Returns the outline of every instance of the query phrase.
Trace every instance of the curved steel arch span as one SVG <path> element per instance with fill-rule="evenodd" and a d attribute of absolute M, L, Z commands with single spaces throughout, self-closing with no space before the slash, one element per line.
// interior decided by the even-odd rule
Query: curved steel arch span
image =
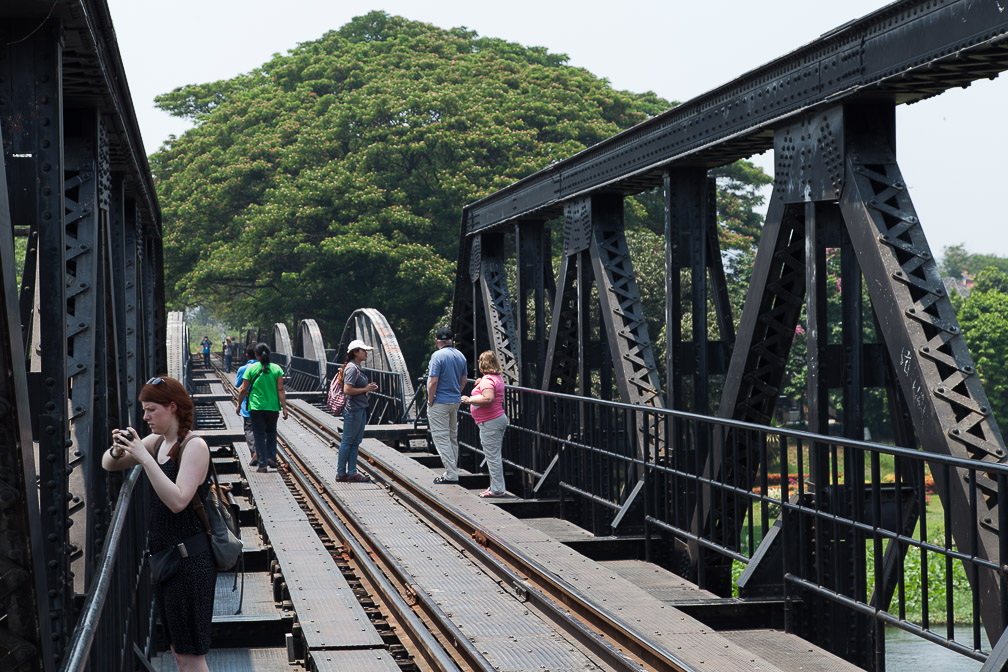
<path fill-rule="evenodd" d="M 374 308 L 360 308 L 352 314 L 345 325 L 337 351 L 337 361 L 342 362 L 346 356 L 346 349 L 351 340 L 359 338 L 374 348 L 368 360 L 369 367 L 402 375 L 405 397 L 407 401 L 413 397 L 415 389 L 394 331 L 383 314 Z"/>

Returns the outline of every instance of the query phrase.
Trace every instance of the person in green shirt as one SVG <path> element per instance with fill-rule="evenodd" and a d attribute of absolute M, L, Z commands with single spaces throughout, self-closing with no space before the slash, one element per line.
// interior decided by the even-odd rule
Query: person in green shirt
<path fill-rule="evenodd" d="M 237 401 L 236 411 L 240 416 L 242 403 L 248 397 L 248 410 L 251 421 L 259 472 L 266 472 L 268 465 L 276 469 L 277 422 L 281 412 L 285 421 L 288 417 L 285 391 L 283 383 L 283 368 L 270 362 L 270 348 L 264 343 L 259 343 L 254 350 L 259 361 L 246 368 Z"/>

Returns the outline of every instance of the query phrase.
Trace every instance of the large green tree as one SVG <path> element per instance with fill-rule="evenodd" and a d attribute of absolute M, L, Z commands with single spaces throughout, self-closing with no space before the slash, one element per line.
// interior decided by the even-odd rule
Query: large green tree
<path fill-rule="evenodd" d="M 1008 424 L 1008 367 L 1005 362 L 1008 351 L 1008 275 L 998 268 L 991 266 L 977 274 L 975 285 L 958 312 L 958 318 L 995 417 L 1003 433 Z"/>
<path fill-rule="evenodd" d="M 425 336 L 450 299 L 462 206 L 670 107 L 656 95 L 620 92 L 585 70 L 566 65 L 566 57 L 458 29 L 446 30 L 375 11 L 232 80 L 182 87 L 157 99 L 162 110 L 195 121 L 193 129 L 167 142 L 151 159 L 163 208 L 168 299 L 175 306 L 207 305 L 222 319 L 238 324 L 263 324 L 317 317 L 327 338 L 335 340 L 353 308 L 376 306 L 389 317 L 413 363 L 429 345 Z"/>
<path fill-rule="evenodd" d="M 331 346 L 354 308 L 375 306 L 389 318 L 413 367 L 430 347 L 427 336 L 450 302 L 462 206 L 669 108 L 672 104 L 654 95 L 618 91 L 585 70 L 567 65 L 565 56 L 477 35 L 464 29 L 446 30 L 375 11 L 234 79 L 182 87 L 157 98 L 161 109 L 194 122 L 194 128 L 166 143 L 151 159 L 163 207 L 168 301 L 175 307 L 203 305 L 227 323 L 261 325 L 315 316 Z M 722 244 L 736 260 L 751 254 L 763 219 L 753 210 L 763 201 L 759 191 L 770 179 L 752 164 L 741 162 L 717 171 Z M 652 191 L 627 200 L 628 229 L 659 234 L 637 239 L 637 248 L 658 246 L 663 229 L 661 192 Z M 660 333 L 663 268 L 654 268 L 649 304 L 655 334 Z"/>

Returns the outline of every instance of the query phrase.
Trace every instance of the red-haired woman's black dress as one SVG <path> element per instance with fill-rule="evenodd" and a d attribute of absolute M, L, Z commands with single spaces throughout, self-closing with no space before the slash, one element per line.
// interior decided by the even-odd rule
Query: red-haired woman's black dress
<path fill-rule="evenodd" d="M 181 559 L 177 574 L 153 588 L 167 637 L 178 654 L 204 655 L 209 651 L 217 568 L 208 546 L 207 551 Z M 191 505 L 179 513 L 173 513 L 156 493 L 152 493 L 152 507 L 149 532 L 149 547 L 152 554 L 169 547 L 205 530 Z M 159 465 L 168 478 L 174 483 L 178 473 L 178 467 L 172 460 Z M 199 498 L 205 502 L 210 486 L 209 479 L 198 487 Z"/>

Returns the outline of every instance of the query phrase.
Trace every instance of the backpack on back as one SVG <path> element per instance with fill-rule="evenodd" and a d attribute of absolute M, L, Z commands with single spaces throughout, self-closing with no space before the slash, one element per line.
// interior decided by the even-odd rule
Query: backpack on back
<path fill-rule="evenodd" d="M 343 367 L 339 372 L 330 385 L 327 398 L 327 403 L 330 410 L 334 415 L 340 415 L 345 407 L 346 397 L 343 388 Z"/>

